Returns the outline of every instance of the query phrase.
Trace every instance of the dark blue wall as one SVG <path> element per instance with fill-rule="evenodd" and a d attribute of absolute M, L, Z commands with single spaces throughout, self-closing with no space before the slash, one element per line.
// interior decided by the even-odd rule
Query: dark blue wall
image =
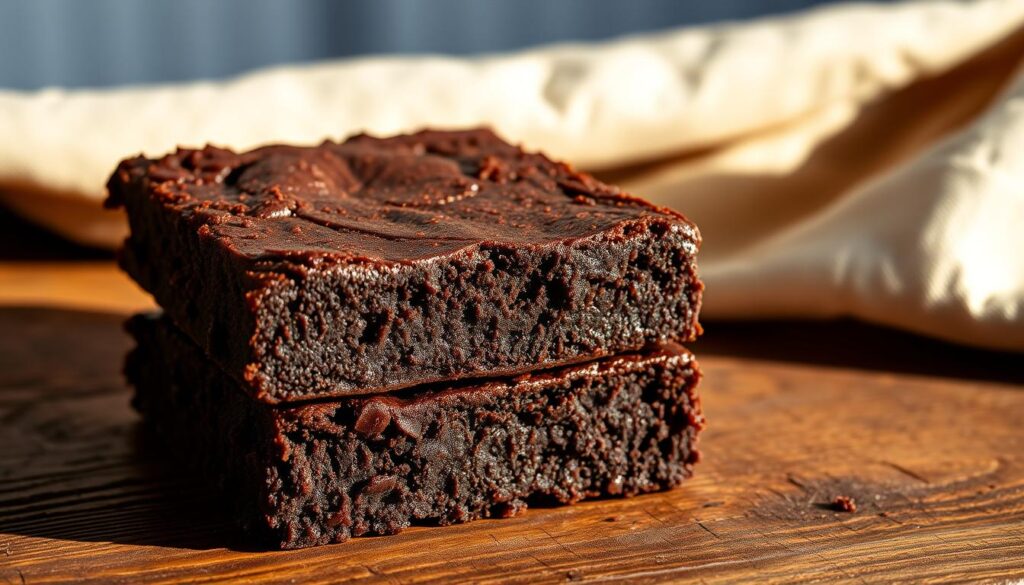
<path fill-rule="evenodd" d="M 825 3 L 830 0 L 285 0 L 0 0 L 0 87 L 30 89 L 53 85 L 76 87 L 223 77 L 265 65 L 371 53 L 428 52 L 463 54 L 508 50 L 552 41 L 602 39 L 627 33 L 780 13 Z"/>

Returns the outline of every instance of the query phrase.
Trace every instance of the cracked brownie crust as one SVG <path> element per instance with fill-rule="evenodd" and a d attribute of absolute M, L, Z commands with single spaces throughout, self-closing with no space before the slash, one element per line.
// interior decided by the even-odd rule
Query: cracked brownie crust
<path fill-rule="evenodd" d="M 694 443 L 704 423 L 695 389 L 700 374 L 691 354 L 675 345 L 507 379 L 444 385 L 373 397 L 355 397 L 291 406 L 271 406 L 251 400 L 233 379 L 208 362 L 201 350 L 163 319 L 138 316 L 127 326 L 139 344 L 127 359 L 126 374 L 136 391 L 133 403 L 147 423 L 182 461 L 197 467 L 217 481 L 236 507 L 236 514 L 249 533 L 273 547 L 294 548 L 343 541 L 352 536 L 395 533 L 412 523 L 450 524 L 479 518 L 515 515 L 530 502 L 568 503 L 599 496 L 626 496 L 673 487 L 689 476 L 699 456 Z"/>
<path fill-rule="evenodd" d="M 700 234 L 684 217 L 625 194 L 567 166 L 507 144 L 486 130 L 455 132 L 430 131 L 384 139 L 363 136 L 313 147 L 271 146 L 240 154 L 221 149 L 183 150 L 156 160 L 141 157 L 124 161 L 110 179 L 108 206 L 125 206 L 132 229 L 120 259 L 126 270 L 155 297 L 175 323 L 259 400 L 272 403 L 386 391 L 443 380 L 512 374 L 638 349 L 650 343 L 685 342 L 699 334 L 697 320 L 702 288 L 694 265 Z"/>

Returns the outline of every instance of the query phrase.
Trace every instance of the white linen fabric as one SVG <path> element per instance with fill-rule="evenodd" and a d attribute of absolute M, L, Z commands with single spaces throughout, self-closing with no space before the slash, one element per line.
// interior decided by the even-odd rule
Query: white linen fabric
<path fill-rule="evenodd" d="M 141 152 L 155 156 L 177 147 L 210 143 L 242 149 L 273 142 L 314 143 L 363 131 L 384 134 L 421 129 L 490 125 L 507 138 L 571 162 L 637 194 L 683 211 L 700 226 L 705 242 L 699 261 L 707 288 L 704 316 L 718 318 L 850 316 L 969 344 L 1024 352 L 1024 77 L 1019 70 L 1024 52 L 1024 3 L 1019 0 L 931 1 L 886 5 L 858 4 L 834 6 L 786 17 L 678 30 L 603 43 L 563 45 L 472 59 L 432 57 L 371 58 L 269 69 L 228 81 L 90 91 L 0 92 L 0 203 L 76 241 L 115 247 L 126 232 L 122 215 L 100 210 L 105 180 L 120 159 Z"/>

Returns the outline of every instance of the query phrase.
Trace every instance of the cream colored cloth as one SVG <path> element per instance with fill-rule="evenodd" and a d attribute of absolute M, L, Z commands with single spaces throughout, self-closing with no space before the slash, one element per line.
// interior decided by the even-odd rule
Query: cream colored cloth
<path fill-rule="evenodd" d="M 720 318 L 850 316 L 976 345 L 1024 351 L 1024 76 L 1014 77 L 1024 51 L 1024 1 L 979 0 L 837 6 L 788 17 L 675 31 L 599 44 L 564 45 L 481 59 L 427 58 L 363 59 L 267 70 L 227 82 L 95 91 L 0 92 L 0 198 L 13 209 L 78 241 L 114 247 L 124 234 L 122 217 L 98 211 L 105 179 L 119 159 L 140 151 L 156 156 L 179 145 L 218 144 L 242 149 L 275 141 L 310 143 L 363 131 L 386 134 L 420 128 L 489 125 L 508 138 L 575 163 L 642 196 L 683 211 L 700 225 L 705 241 L 699 265 L 707 286 L 705 316 Z"/>

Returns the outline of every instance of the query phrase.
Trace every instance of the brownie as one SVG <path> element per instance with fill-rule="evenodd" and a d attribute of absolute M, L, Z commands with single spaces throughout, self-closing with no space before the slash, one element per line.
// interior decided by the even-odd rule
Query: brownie
<path fill-rule="evenodd" d="M 481 376 L 504 376 L 639 349 L 650 343 L 687 342 L 700 333 L 697 318 L 702 289 L 694 264 L 700 238 L 696 227 L 679 213 L 651 205 L 537 153 L 528 153 L 485 130 L 451 132 L 429 131 L 383 139 L 364 135 L 311 147 L 269 146 L 241 154 L 219 148 L 183 149 L 159 159 L 135 158 L 122 162 L 109 181 L 108 207 L 125 206 L 132 229 L 121 254 L 121 265 L 156 299 L 178 326 L 257 399 L 270 403 L 391 391 L 419 384 Z"/>
<path fill-rule="evenodd" d="M 566 504 L 597 496 L 628 496 L 675 486 L 688 476 L 700 455 L 694 445 L 704 422 L 695 388 L 700 375 L 691 353 L 672 345 L 511 378 L 446 384 L 376 396 L 358 396 L 294 405 L 270 405 L 255 401 L 164 318 L 138 316 L 128 323 L 138 345 L 127 358 L 126 375 L 137 391 L 133 401 L 146 423 L 183 463 L 197 467 L 225 491 L 249 537 L 272 547 L 293 548 L 343 541 L 352 536 L 395 533 L 412 523 L 450 524 L 479 518 L 513 516 L 529 503 Z"/>

